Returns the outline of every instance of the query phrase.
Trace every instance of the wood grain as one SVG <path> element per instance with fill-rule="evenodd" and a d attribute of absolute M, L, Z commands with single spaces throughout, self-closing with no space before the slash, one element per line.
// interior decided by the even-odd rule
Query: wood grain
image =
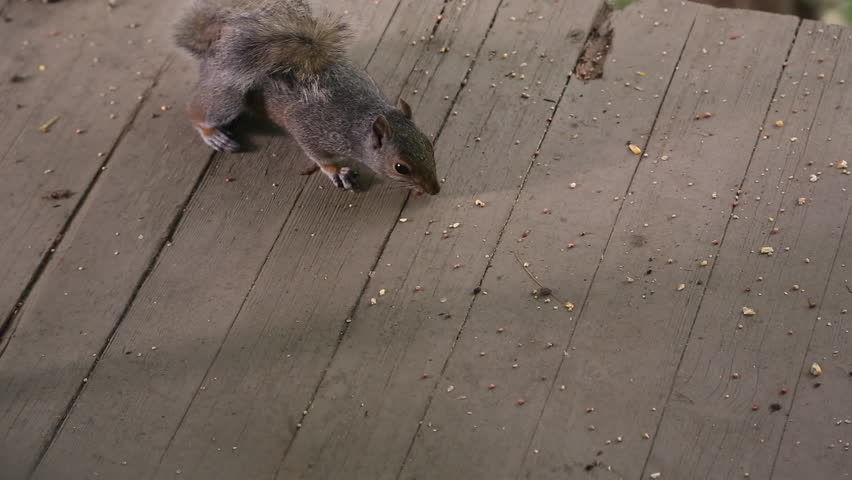
<path fill-rule="evenodd" d="M 554 104 L 543 99 L 558 99 L 599 8 L 586 2 L 540 2 L 502 3 L 468 82 L 435 148 L 446 180 L 440 196 L 409 201 L 401 216 L 408 221 L 398 223 L 359 302 L 346 333 L 304 421 L 304 425 L 283 462 L 278 478 L 397 478 L 443 364 L 451 350 L 472 299 L 472 290 L 478 286 L 549 119 Z M 489 206 L 484 209 L 474 206 L 475 199 L 484 200 Z"/>
<path fill-rule="evenodd" d="M 173 105 L 187 96 L 194 83 L 195 67 L 183 61 L 169 67 L 162 77 L 164 87 L 155 89 L 139 114 L 147 118 L 158 115 L 158 120 L 142 122 L 129 130 L 79 212 L 17 317 L 0 359 L 0 430 L 3 434 L 0 462 L 21 479 L 34 465 L 90 371 L 151 263 L 164 244 L 200 176 L 208 164 L 210 153 L 194 142 L 194 132 L 182 114 L 182 110 L 162 112 L 161 105 Z"/>
<path fill-rule="evenodd" d="M 477 297 L 434 396 L 404 470 L 402 478 L 514 478 L 518 475 L 580 309 L 569 312 L 562 302 L 582 304 L 640 158 L 625 148 L 628 140 L 645 146 L 699 7 L 678 2 L 648 2 L 614 14 L 609 21 L 615 34 L 602 79 L 585 82 L 572 78 L 509 222 L 482 285 L 487 294 Z M 540 287 L 524 273 L 524 262 L 542 285 L 553 290 L 552 298 L 536 298 L 529 292 Z M 548 458 L 545 462 L 565 479 L 583 470 L 563 469 L 564 460 Z M 634 42 L 637 37 L 648 37 L 650 42 Z M 528 462 L 538 464 L 536 455 Z"/>
<path fill-rule="evenodd" d="M 146 476 L 153 473 L 185 410 L 259 272 L 307 180 L 298 175 L 306 159 L 288 136 L 265 141 L 261 138 L 255 152 L 217 156 L 186 209 L 169 245 L 160 255 L 146 282 L 142 285 L 85 387 L 43 460 L 33 478 L 86 478 L 93 474 Z M 353 57 L 365 63 L 373 51 L 394 11 L 393 5 L 380 5 L 353 11 L 354 20 L 375 25 L 378 29 L 366 31 L 353 51 Z M 183 141 L 201 153 L 210 151 L 192 134 L 182 136 Z M 176 398 L 185 398 L 184 404 L 177 403 Z M 146 448 L 138 448 L 143 438 Z"/>
<path fill-rule="evenodd" d="M 757 13 L 705 9 L 698 14 L 645 152 L 649 155 L 639 164 L 600 264 L 568 345 L 564 347 L 565 357 L 545 403 L 521 478 L 559 478 L 565 471 L 579 475 L 587 469 L 600 477 L 638 475 L 652 446 L 645 436 L 652 438 L 668 395 L 719 248 L 712 241 L 721 239 L 731 216 L 732 192 L 740 188 L 798 24 L 797 19 Z M 530 403 L 540 404 L 543 398 L 533 398 Z"/>
<path fill-rule="evenodd" d="M 169 4 L 157 1 L 152 7 L 130 2 L 110 11 L 102 2 L 67 2 L 62 5 L 45 5 L 38 2 L 16 2 L 4 13 L 12 21 L 1 23 L 0 39 L 5 53 L 0 59 L 0 165 L 4 179 L 0 186 L 0 244 L 4 246 L 0 260 L 0 328 L 17 308 L 16 302 L 21 299 L 82 202 L 124 132 L 136 117 L 145 94 L 155 82 L 166 60 L 163 36 L 169 27 L 158 20 L 170 12 Z M 70 197 L 57 200 L 44 199 L 45 195 L 58 190 L 70 190 Z M 57 119 L 45 133 L 39 130 L 53 119 Z"/>
<path fill-rule="evenodd" d="M 274 476 L 293 438 L 311 432 L 310 422 L 297 434 L 297 429 L 339 341 L 340 335 L 387 238 L 396 223 L 407 193 L 379 187 L 364 195 L 339 194 L 322 189 L 328 180 L 320 177 L 309 182 L 293 213 L 288 220 L 252 290 L 204 380 L 204 389 L 194 398 L 156 474 L 164 478 L 179 469 L 189 478 L 233 478 L 242 474 L 264 478 Z M 452 107 L 452 100 L 472 59 L 464 53 L 476 51 L 496 10 L 497 2 L 478 2 L 462 9 L 448 8 L 441 2 L 403 1 L 367 69 L 387 92 L 408 91 L 418 123 L 428 132 L 438 132 Z M 234 446 L 238 446 L 238 455 L 221 455 Z M 425 43 L 419 38 L 433 34 L 435 38 Z M 435 30 L 435 17 L 441 13 L 442 21 Z M 448 45 L 450 53 L 439 52 Z"/>
<path fill-rule="evenodd" d="M 763 131 L 768 138 L 760 141 L 743 184 L 734 219 L 726 232 L 684 356 L 650 456 L 648 469 L 679 477 L 695 473 L 704 478 L 742 477 L 769 478 L 793 395 L 781 395 L 781 388 L 793 388 L 804 361 L 810 334 L 821 313 L 808 304 L 821 305 L 852 201 L 845 191 L 850 178 L 826 163 L 845 151 L 849 127 L 848 114 L 837 109 L 849 88 L 837 82 L 847 77 L 848 69 L 834 70 L 852 44 L 840 39 L 841 29 L 807 21 L 802 24 Z M 745 317 L 741 309 L 746 306 L 757 311 L 756 317 Z M 772 256 L 759 253 L 766 245 L 776 250 Z M 819 182 L 809 182 L 809 176 L 823 171 Z M 809 205 L 798 205 L 798 198 L 808 198 Z M 773 126 L 779 118 L 785 124 L 783 128 Z"/>

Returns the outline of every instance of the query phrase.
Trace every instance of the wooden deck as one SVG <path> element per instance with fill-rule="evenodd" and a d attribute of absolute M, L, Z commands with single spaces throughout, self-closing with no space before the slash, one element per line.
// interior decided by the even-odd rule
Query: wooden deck
<path fill-rule="evenodd" d="M 325 0 L 327 8 L 346 12 L 361 33 L 351 51 L 392 97 L 405 96 L 424 130 L 434 136 L 443 190 L 437 197 L 415 198 L 380 185 L 360 195 L 337 191 L 323 178 L 297 175 L 306 160 L 286 134 L 257 134 L 252 153 L 215 156 L 197 139 L 182 111 L 196 76 L 193 62 L 175 53 L 169 37 L 175 2 L 68 0 L 53 4 L 20 0 L 0 0 L 0 168 L 0 479 L 733 479 L 846 479 L 852 472 L 852 324 L 850 177 L 842 162 L 852 159 L 852 29 L 755 12 L 722 10 L 671 0 L 649 0 L 613 13 L 597 0 Z M 613 35 L 601 78 L 583 81 L 571 73 L 605 43 Z M 549 298 L 530 294 L 543 286 L 553 291 Z"/>

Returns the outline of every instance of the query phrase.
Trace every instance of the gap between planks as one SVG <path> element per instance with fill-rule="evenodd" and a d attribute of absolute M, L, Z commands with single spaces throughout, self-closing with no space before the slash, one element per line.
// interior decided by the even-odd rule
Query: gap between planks
<path fill-rule="evenodd" d="M 655 131 L 656 125 L 672 84 L 674 80 L 694 27 L 696 19 L 694 16 L 691 24 L 673 68 L 671 77 L 669 78 L 646 139 L 641 150 L 646 152 Z M 641 155 L 635 166 L 630 179 L 620 202 L 618 210 L 613 220 L 611 229 L 601 251 L 606 252 L 609 248 L 620 216 L 627 201 L 637 173 L 642 163 Z M 576 330 L 586 306 L 593 286 L 603 261 L 603 255 L 601 255 L 586 289 L 575 321 L 567 340 L 566 349 L 570 349 Z M 563 355 L 560 360 L 543 405 L 547 405 L 556 387 L 558 376 L 567 357 Z M 544 407 L 540 412 L 525 452 L 524 458 L 528 457 L 544 414 Z M 523 473 L 522 469 L 518 474 L 518 479 Z M 643 464 L 643 473 L 645 468 Z"/>
<path fill-rule="evenodd" d="M 69 215 L 59 230 L 53 242 L 37 265 L 33 273 L 10 311 L 0 324 L 0 356 L 3 355 L 15 330 L 16 325 L 15 320 L 33 289 L 50 262 L 69 229 L 86 203 L 91 192 L 108 166 L 115 152 L 127 134 L 133 126 L 136 119 L 149 98 L 153 90 L 157 86 L 162 75 L 169 67 L 174 59 L 174 55 L 168 55 L 155 74 L 151 83 L 146 87 L 131 113 L 128 120 L 122 127 L 92 179 L 87 184 Z M 157 251 L 156 258 L 161 250 L 162 246 Z M 6 8 L 11 4 L 11 0 L 6 4 Z M 1 16 L 4 9 L 0 9 Z"/>
<path fill-rule="evenodd" d="M 661 425 L 665 421 L 667 410 L 676 386 L 677 375 L 681 368 L 687 349 L 683 347 L 674 374 L 671 379 L 670 386 L 651 440 L 651 444 L 641 471 L 644 479 L 648 464 L 655 447 Z M 803 20 L 800 18 L 785 56 L 785 61 L 776 79 L 761 125 L 765 125 L 772 108 L 773 100 L 776 96 L 792 52 L 799 35 Z M 707 279 L 704 284 L 697 307 L 684 342 L 685 346 L 689 344 L 692 334 L 713 275 L 716 270 L 717 262 L 713 262 Z M 756 136 L 755 141 L 738 188 L 742 190 L 749 173 L 751 165 L 763 134 L 760 130 Z M 728 230 L 733 220 L 734 207 L 732 207 L 719 242 L 717 251 L 721 251 L 727 236 Z M 779 441 L 779 450 L 781 445 Z"/>
<path fill-rule="evenodd" d="M 246 302 L 254 289 L 256 283 L 269 260 L 288 222 L 291 214 L 297 205 L 307 183 L 305 181 L 301 186 L 277 234 L 261 264 L 234 317 L 234 321 L 230 324 L 207 369 L 199 384 L 196 388 L 192 398 L 188 403 L 177 425 L 161 455 L 157 465 L 162 463 L 192 406 L 211 370 L 215 364 L 230 333 Z M 481 41 L 473 58 L 468 66 L 464 79 L 460 84 L 452 99 L 449 107 L 437 130 L 434 141 L 437 142 L 440 137 L 445 125 L 465 86 L 466 82 L 474 68 L 477 58 L 493 26 L 503 0 L 500 0 L 485 35 Z M 307 411 L 314 399 L 337 352 L 346 332 L 349 323 L 344 323 L 342 327 L 333 351 L 304 411 Z M 369 66 L 376 54 L 402 3 L 400 0 L 395 7 L 372 52 L 366 65 Z M 374 270 L 380 260 L 390 238 L 397 225 L 394 223 L 387 233 L 380 246 L 375 259 L 372 263 L 370 270 Z M 352 316 L 359 306 L 369 284 L 369 278 L 362 285 L 356 303 L 351 307 L 348 317 Z M 297 427 L 292 438 L 282 454 L 279 466 L 283 465 L 283 461 L 288 454 L 300 430 Z M 401 205 L 395 218 L 399 216 L 407 204 L 410 195 L 407 195 Z M 436 20 L 433 30 L 433 34 L 441 24 L 441 20 Z M 441 9 L 442 15 L 446 7 L 447 0 L 445 0 Z M 305 413 L 298 423 L 300 424 L 304 421 Z M 111 334 L 111 339 L 117 329 L 118 324 Z M 176 229 L 180 221 L 174 224 Z M 416 69 L 416 62 L 411 71 Z M 169 238 L 174 231 L 170 230 Z M 203 174 L 198 183 L 204 178 Z M 125 311 L 129 310 L 130 303 Z M 144 283 L 144 278 L 139 287 Z M 401 96 L 402 92 L 396 96 Z"/>
<path fill-rule="evenodd" d="M 802 382 L 803 375 L 798 375 L 793 390 L 790 403 L 791 409 L 786 417 L 771 468 L 769 478 L 775 478 L 775 470 L 785 438 L 792 413 L 792 409 L 796 404 L 796 398 Z M 842 244 L 835 252 L 832 262 L 832 267 L 829 273 L 821 298 L 826 300 L 829 290 L 832 286 L 831 280 L 834 276 L 839 256 L 842 246 Z M 814 320 L 805 351 L 799 371 L 806 371 L 806 366 L 808 361 L 808 357 L 817 327 L 821 323 Z M 844 224 L 840 239 L 846 238 L 849 229 L 850 219 L 852 219 L 852 209 L 850 209 Z M 817 319 L 822 315 L 822 305 L 817 313 Z"/>
<path fill-rule="evenodd" d="M 822 315 L 822 311 L 832 285 L 831 281 L 834 277 L 838 262 L 840 252 L 843 247 L 842 240 L 847 237 L 849 231 L 850 219 L 852 219 L 852 209 L 850 209 L 839 238 L 841 243 L 835 252 L 832 262 L 832 266 L 829 272 L 821 297 L 823 299 L 817 312 L 817 320 L 813 322 L 803 358 L 799 371 L 803 372 L 807 370 L 808 354 L 811 350 L 811 346 L 815 336 L 817 327 L 820 325 L 819 319 Z M 796 382 L 793 388 L 790 403 L 791 406 L 784 423 L 781 434 L 773 460 L 769 478 L 775 478 L 775 471 L 782 448 L 785 442 L 785 436 L 793 413 L 792 410 L 796 404 L 796 400 L 802 381 L 803 375 L 799 374 L 796 379 Z M 852 293 L 847 283 L 846 287 L 850 294 Z M 836 62 L 833 71 L 836 69 L 838 62 Z M 821 93 L 820 104 L 822 99 L 823 91 Z M 815 111 L 819 112 L 819 105 Z M 814 123 L 816 118 L 815 114 Z"/>
<path fill-rule="evenodd" d="M 492 264 L 494 256 L 502 242 L 503 238 L 530 174 L 535 165 L 536 155 L 531 158 L 515 197 L 504 222 L 501 227 L 487 263 L 477 284 L 480 288 Z M 425 404 L 417 426 L 412 436 L 396 477 L 397 479 L 401 478 L 424 422 L 440 384 L 436 383 Z M 565 93 L 585 52 L 580 52 L 575 63 L 575 67 L 571 70 L 549 115 L 549 119 L 537 144 L 535 152 L 539 152 L 546 138 Z M 464 317 L 443 364 L 438 376 L 443 377 L 467 322 L 478 296 L 474 295 L 469 304 Z M 611 6 L 604 2 L 599 8 L 594 21 L 584 39 L 583 45 L 586 45 L 594 32 L 607 22 L 613 11 Z M 489 34 L 502 4 L 502 0 L 489 27 Z M 530 440 L 531 445 L 533 436 Z"/>
<path fill-rule="evenodd" d="M 450 105 L 437 130 L 433 144 L 437 143 L 452 112 L 476 65 L 476 60 L 479 56 L 492 30 L 501 8 L 504 0 L 499 0 L 497 6 L 486 30 L 469 65 L 464 77 L 451 101 Z M 303 412 L 308 412 L 320 389 L 343 341 L 348 328 L 349 323 L 344 322 L 336 343 L 310 398 Z M 376 257 L 371 266 L 370 271 L 375 271 L 398 224 L 394 223 L 388 231 L 377 252 Z M 363 283 L 357 299 L 349 311 L 347 318 L 354 316 L 369 286 L 370 281 L 369 276 Z M 284 451 L 273 478 L 277 478 L 282 466 L 296 440 L 301 429 L 297 429 Z M 405 198 L 400 207 L 396 217 L 400 217 L 411 197 L 409 193 Z M 441 20 L 436 20 L 432 32 L 433 36 L 441 24 Z M 444 0 L 439 16 L 443 16 L 448 0 Z M 303 413 L 299 422 L 300 426 L 304 421 L 307 413 Z M 416 437 L 416 431 L 407 450 L 410 450 Z M 401 474 L 405 464 L 403 460 L 397 477 Z M 412 68 L 412 73 L 416 68 L 416 63 Z M 373 53 L 377 51 L 380 41 Z M 394 10 L 394 16 L 398 8 Z"/>
<path fill-rule="evenodd" d="M 170 243 L 184 216 L 187 206 L 202 183 L 213 162 L 216 153 L 212 151 L 200 174 L 194 182 L 189 194 L 182 203 L 177 214 L 170 223 L 163 239 L 156 249 L 149 262 L 133 289 L 132 293 L 122 310 L 106 339 L 89 368 L 85 378 L 90 378 L 98 365 L 100 360 L 112 342 L 115 335 L 136 299 L 142 287 L 155 267 L 166 246 Z M 174 56 L 169 55 L 166 61 L 157 73 L 153 84 L 147 89 L 128 123 L 111 149 L 104 164 L 89 187 L 84 193 L 82 198 L 62 232 L 64 233 L 70 225 L 107 163 L 125 135 L 130 129 L 139 112 L 152 91 L 156 87 L 161 76 L 168 69 Z M 27 476 L 28 479 L 33 474 L 62 429 L 78 399 L 88 383 L 83 381 L 70 399 L 60 419 L 50 433 L 38 455 L 37 459 Z M 7 342 L 0 351 L 1 356 L 8 342 Z M 52 253 L 46 258 L 49 262 Z M 43 270 L 47 262 L 39 269 Z M 57 248 L 53 245 L 51 252 Z M 15 333 L 13 328 L 9 333 Z"/>

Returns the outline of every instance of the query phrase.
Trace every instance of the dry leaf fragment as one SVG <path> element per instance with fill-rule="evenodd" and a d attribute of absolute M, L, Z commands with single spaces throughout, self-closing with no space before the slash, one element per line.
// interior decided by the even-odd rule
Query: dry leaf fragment
<path fill-rule="evenodd" d="M 760 252 L 761 254 L 771 256 L 774 254 L 774 248 L 770 246 L 763 246 L 765 247 L 761 247 Z"/>
<path fill-rule="evenodd" d="M 836 166 L 837 169 L 848 169 L 848 161 L 844 160 L 837 163 Z"/>

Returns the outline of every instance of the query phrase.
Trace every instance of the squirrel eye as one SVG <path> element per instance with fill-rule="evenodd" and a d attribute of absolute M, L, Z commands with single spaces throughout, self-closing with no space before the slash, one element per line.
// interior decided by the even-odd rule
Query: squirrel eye
<path fill-rule="evenodd" d="M 396 172 L 402 175 L 408 175 L 411 173 L 409 167 L 400 163 L 396 163 L 394 169 L 395 167 Z"/>

